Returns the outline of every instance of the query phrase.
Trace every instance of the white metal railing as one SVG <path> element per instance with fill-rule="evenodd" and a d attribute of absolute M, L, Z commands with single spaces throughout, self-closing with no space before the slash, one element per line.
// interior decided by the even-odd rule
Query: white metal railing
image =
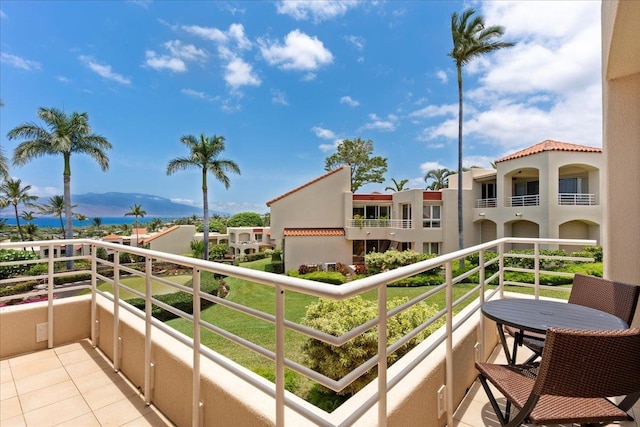
<path fill-rule="evenodd" d="M 485 199 L 476 199 L 475 204 L 475 208 L 495 208 L 497 205 L 497 199 L 495 198 L 489 198 Z"/>
<path fill-rule="evenodd" d="M 346 227 L 369 228 L 385 228 L 383 227 L 408 229 L 413 228 L 412 220 L 408 219 L 373 219 L 356 218 L 352 219 L 346 219 Z"/>
<path fill-rule="evenodd" d="M 514 196 L 508 197 L 507 206 L 512 207 L 534 206 L 538 206 L 540 203 L 539 195 L 538 194 L 534 195 Z"/>
<path fill-rule="evenodd" d="M 337 425 L 349 425 L 374 406 L 378 404 L 378 426 L 386 426 L 386 400 L 388 391 L 398 383 L 398 377 L 390 384 L 386 378 L 387 356 L 438 320 L 444 318 L 446 332 L 432 348 L 444 342 L 446 346 L 446 385 L 446 402 L 447 424 L 453 426 L 453 332 L 471 317 L 472 313 L 453 323 L 454 310 L 470 299 L 484 301 L 486 285 L 496 281 L 500 284 L 487 298 L 498 293 L 502 297 L 504 283 L 526 285 L 504 280 L 504 271 L 529 271 L 535 276 L 536 298 L 541 288 L 540 274 L 562 274 L 540 270 L 540 261 L 549 258 L 593 261 L 587 258 L 541 256 L 540 249 L 546 245 L 574 245 L 578 247 L 596 244 L 593 240 L 503 238 L 337 286 L 234 266 L 100 241 L 88 240 L 29 242 L 29 246 L 48 247 L 50 256 L 42 259 L 12 262 L 0 262 L 0 268 L 18 265 L 26 266 L 47 263 L 47 272 L 28 279 L 46 281 L 47 290 L 34 291 L 31 295 L 47 295 L 49 311 L 49 348 L 53 346 L 53 308 L 55 293 L 87 288 L 87 285 L 59 287 L 55 286 L 55 278 L 86 273 L 91 275 L 92 309 L 92 326 L 96 319 L 96 295 L 100 294 L 114 303 L 114 361 L 114 368 L 118 368 L 120 347 L 118 333 L 119 311 L 124 308 L 145 321 L 145 402 L 151 402 L 152 361 L 151 350 L 153 328 L 158 328 L 191 348 L 193 353 L 193 426 L 199 426 L 201 413 L 199 390 L 200 360 L 204 356 L 275 398 L 276 426 L 285 426 L 285 407 L 292 409 L 318 426 L 333 426 L 327 419 L 308 409 L 285 395 L 284 370 L 290 369 L 335 391 L 341 390 L 374 366 L 378 368 L 377 393 Z M 379 316 L 339 336 L 334 336 L 285 319 L 286 292 L 295 292 L 335 300 L 342 300 L 377 289 Z M 308 368 L 285 356 L 285 330 L 291 330 L 335 346 L 340 346 L 372 328 L 377 328 L 379 353 L 338 381 Z M 273 324 L 276 331 L 275 350 L 270 350 L 201 319 L 200 304 L 202 298 Z M 201 291 L 200 280 L 204 271 L 242 279 L 274 288 L 275 314 L 267 313 Z M 267 387 L 206 347 L 201 347 L 200 336 L 201 327 L 243 346 L 275 363 L 275 385 Z M 389 346 L 386 331 L 387 319 L 439 292 L 446 294 L 446 308 Z M 427 287 L 424 293 L 387 312 L 387 284 L 435 268 L 443 268 L 445 281 L 442 285 Z M 152 294 L 152 282 L 159 282 L 193 295 L 193 314 L 186 313 L 157 300 Z M 193 323 L 193 339 L 187 338 L 151 315 L 153 304 Z M 193 277 L 192 287 L 182 285 L 154 273 L 154 265 L 168 263 L 190 270 Z M 62 243 L 89 246 L 91 255 L 55 258 L 53 248 Z M 55 272 L 54 263 L 68 260 L 90 260 L 90 268 L 71 272 Z M 120 290 L 126 290 L 145 299 L 145 312 L 138 310 L 120 300 Z M 457 300 L 452 299 L 454 286 L 477 274 L 479 283 Z M 478 266 L 454 277 L 454 268 L 459 259 L 478 255 Z M 507 255 L 533 259 L 535 265 L 529 269 L 504 267 Z M 144 259 L 144 272 L 120 263 L 120 253 L 132 254 Z M 141 292 L 126 286 L 120 280 L 123 275 L 144 277 L 145 291 Z M 531 244 L 534 254 L 516 255 L 505 253 L 505 244 Z M 96 257 L 99 247 L 114 252 L 113 262 Z M 24 282 L 26 276 L 0 279 L 0 286 Z M 0 243 L 0 249 L 22 249 L 26 243 Z M 103 292 L 97 288 L 98 281 L 113 285 L 113 293 Z M 485 262 L 485 253 L 490 250 L 497 252 L 497 256 Z M 96 330 L 91 327 L 92 343 L 96 343 Z M 104 268 L 114 271 L 111 278 L 103 272 Z M 0 303 L 16 297 L 0 297 Z"/>
<path fill-rule="evenodd" d="M 589 206 L 597 204 L 595 194 L 579 193 L 558 193 L 558 204 L 561 205 L 589 205 Z"/>

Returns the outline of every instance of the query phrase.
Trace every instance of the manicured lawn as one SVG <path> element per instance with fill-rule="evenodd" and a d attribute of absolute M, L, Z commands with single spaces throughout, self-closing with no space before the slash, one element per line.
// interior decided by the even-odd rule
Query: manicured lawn
<path fill-rule="evenodd" d="M 129 277 L 121 278 L 120 282 L 126 286 L 144 293 L 145 287 L 145 278 L 135 276 L 137 277 Z M 157 295 L 177 292 L 177 289 L 171 287 L 157 281 L 152 281 L 152 294 Z M 168 279 L 184 286 L 186 283 L 191 281 L 192 277 L 191 275 L 182 275 L 178 276 L 172 276 Z M 126 299 L 137 298 L 137 295 L 121 288 L 120 289 L 120 299 Z M 97 286 L 100 290 L 113 293 L 113 286 L 109 283 L 102 283 Z"/>

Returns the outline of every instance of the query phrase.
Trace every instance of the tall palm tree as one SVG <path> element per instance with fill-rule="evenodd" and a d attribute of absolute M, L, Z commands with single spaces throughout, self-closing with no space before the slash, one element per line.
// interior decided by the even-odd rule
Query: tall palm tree
<path fill-rule="evenodd" d="M 225 151 L 225 138 L 222 136 L 207 137 L 202 133 L 199 138 L 189 135 L 181 137 L 180 141 L 189 148 L 190 152 L 189 157 L 180 157 L 170 160 L 167 167 L 167 174 L 172 174 L 179 170 L 194 169 L 200 169 L 202 176 L 203 207 L 204 211 L 203 226 L 203 234 L 204 246 L 203 259 L 208 261 L 209 239 L 209 219 L 207 173 L 209 172 L 228 189 L 230 185 L 230 181 L 227 174 L 231 172 L 239 174 L 241 173 L 238 165 L 232 160 L 218 158 Z"/>
<path fill-rule="evenodd" d="M 464 248 L 463 233 L 462 177 L 463 127 L 463 98 L 462 67 L 474 59 L 500 49 L 514 46 L 512 42 L 503 42 L 498 40 L 504 35 L 504 26 L 486 26 L 483 15 L 474 15 L 476 11 L 472 8 L 468 8 L 460 15 L 455 11 L 451 17 L 451 27 L 453 47 L 448 55 L 454 59 L 457 70 L 459 110 L 458 131 L 458 216 L 459 250 Z M 465 261 L 461 258 L 461 265 Z"/>
<path fill-rule="evenodd" d="M 132 206 L 130 206 L 130 211 L 126 213 L 125 212 L 125 216 L 134 216 L 135 218 L 135 222 L 134 220 L 136 231 L 136 247 L 140 246 L 139 245 L 139 232 L 138 217 L 142 218 L 146 215 L 146 211 L 143 210 L 140 204 L 135 204 Z"/>
<path fill-rule="evenodd" d="M 8 160 L 4 154 L 4 153 L 1 147 L 0 148 L 0 181 L 3 180 L 7 180 L 10 178 L 9 173 Z"/>
<path fill-rule="evenodd" d="M 434 169 L 427 172 L 424 178 L 425 182 L 431 181 L 430 185 L 426 188 L 429 190 L 439 190 L 448 187 L 448 178 L 453 172 L 446 168 L 441 168 L 439 169 Z"/>
<path fill-rule="evenodd" d="M 31 185 L 26 185 L 23 187 L 20 179 L 10 179 L 3 182 L 0 186 L 0 196 L 3 200 L 2 204 L 5 206 L 11 205 L 13 206 L 18 230 L 21 240 L 24 241 L 24 236 L 20 222 L 20 217 L 18 213 L 18 206 L 22 205 L 26 207 L 35 207 L 35 201 L 39 198 L 36 196 L 28 194 L 31 189 Z"/>
<path fill-rule="evenodd" d="M 398 182 L 396 179 L 392 178 L 391 181 L 393 182 L 394 186 L 387 186 L 384 191 L 391 190 L 389 191 L 399 192 L 405 190 L 404 186 L 410 181 L 408 179 L 404 179 Z"/>
<path fill-rule="evenodd" d="M 38 229 L 37 225 L 33 224 L 32 221 L 37 218 L 34 211 L 23 211 L 20 217 L 25 220 L 26 223 L 24 227 L 24 231 L 27 236 L 29 240 L 34 241 L 38 234 Z M 34 254 L 35 252 L 34 248 L 32 245 L 31 249 Z"/>
<path fill-rule="evenodd" d="M 65 211 L 64 197 L 60 195 L 56 195 L 49 198 L 49 203 L 41 206 L 40 210 L 42 214 L 47 215 L 52 215 L 58 217 L 60 222 L 62 235 L 65 236 L 65 228 L 64 223 L 62 217 Z M 77 205 L 73 205 L 72 208 L 77 207 Z"/>
<path fill-rule="evenodd" d="M 72 153 L 86 154 L 96 161 L 101 169 L 105 172 L 109 167 L 109 158 L 105 152 L 113 147 L 105 137 L 93 133 L 88 122 L 89 118 L 86 112 L 80 113 L 74 112 L 69 115 L 55 108 L 45 108 L 41 107 L 36 115 L 45 123 L 45 127 L 32 123 L 24 123 L 9 131 L 7 136 L 10 140 L 18 138 L 25 140 L 16 147 L 13 154 L 13 164 L 18 165 L 23 165 L 34 159 L 47 155 L 62 155 L 64 162 L 63 177 L 65 212 L 66 224 L 65 239 L 73 239 L 72 219 L 71 186 L 71 157 Z M 73 261 L 67 261 L 67 269 L 73 269 Z M 66 253 L 71 253 L 72 248 L 69 244 L 66 249 Z"/>

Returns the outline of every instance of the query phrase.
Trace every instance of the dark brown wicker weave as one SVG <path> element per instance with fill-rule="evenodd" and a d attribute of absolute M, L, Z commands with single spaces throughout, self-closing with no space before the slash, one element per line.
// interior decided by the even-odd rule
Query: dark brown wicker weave
<path fill-rule="evenodd" d="M 615 315 L 630 324 L 634 314 L 640 293 L 640 286 L 617 282 L 594 276 L 575 274 L 571 291 L 568 302 L 574 304 L 585 306 L 596 309 Z M 534 356 L 527 361 L 533 361 L 542 354 L 545 342 L 544 335 L 526 332 L 521 343 L 534 352 Z M 513 337 L 518 332 L 515 328 L 506 326 L 505 330 Z"/>
<path fill-rule="evenodd" d="M 518 426 L 524 422 L 536 424 L 573 423 L 585 424 L 633 419 L 626 413 L 640 397 L 640 329 L 630 329 L 610 331 L 585 331 L 551 328 L 547 332 L 546 345 L 539 367 L 535 365 L 501 365 L 485 363 L 476 363 L 480 380 L 500 421 L 503 426 Z M 511 404 L 520 411 L 509 421 L 509 414 L 503 414 L 489 386 L 489 382 L 494 385 L 507 400 L 507 410 Z M 619 405 L 612 403 L 607 397 L 626 396 Z"/>

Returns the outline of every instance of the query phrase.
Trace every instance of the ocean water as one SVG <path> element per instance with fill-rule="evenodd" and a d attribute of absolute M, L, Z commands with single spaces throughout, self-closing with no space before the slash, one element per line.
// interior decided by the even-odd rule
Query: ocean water
<path fill-rule="evenodd" d="M 60 228 L 60 219 L 56 217 L 39 217 L 31 222 L 41 228 Z M 136 218 L 132 216 L 127 216 L 125 217 L 101 217 L 103 226 L 109 225 L 134 224 Z M 90 226 L 92 222 L 92 218 L 90 218 L 85 221 L 79 221 L 74 218 L 73 223 L 74 227 Z M 3 216 L 0 219 L 6 219 L 6 225 L 11 226 L 16 226 L 16 221 L 15 217 Z M 154 219 L 156 217 L 146 217 L 142 218 L 138 218 L 138 224 L 142 225 Z M 165 221 L 169 221 L 176 218 L 160 218 Z M 20 222 L 21 226 L 27 222 L 20 218 Z M 64 217 L 62 221 L 66 223 Z"/>

